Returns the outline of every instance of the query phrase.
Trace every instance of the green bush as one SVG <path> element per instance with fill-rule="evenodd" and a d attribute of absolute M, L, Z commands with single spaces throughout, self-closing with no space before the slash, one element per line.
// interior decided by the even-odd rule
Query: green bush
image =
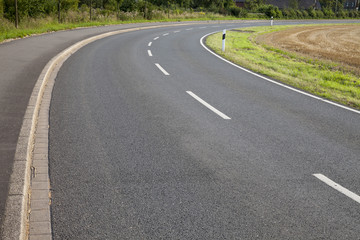
<path fill-rule="evenodd" d="M 245 18 L 248 16 L 248 11 L 246 9 L 237 7 L 232 7 L 228 10 L 230 14 L 231 15 L 236 17 Z"/>
<path fill-rule="evenodd" d="M 230 10 L 230 14 L 233 16 L 238 17 L 240 14 L 240 10 L 242 10 L 238 7 L 232 7 L 228 10 Z"/>
<path fill-rule="evenodd" d="M 300 11 L 302 12 L 302 14 L 303 18 L 308 19 L 309 17 L 309 15 L 307 11 L 305 10 Z"/>
<path fill-rule="evenodd" d="M 79 9 L 80 12 L 84 13 L 85 12 L 89 12 L 89 8 L 86 4 L 82 4 Z"/>
<path fill-rule="evenodd" d="M 312 8 L 311 8 L 307 10 L 308 14 L 309 17 L 313 18 L 317 18 L 317 12 Z"/>
<path fill-rule="evenodd" d="M 211 4 L 208 9 L 209 11 L 215 13 L 219 12 L 220 8 L 214 3 L 211 3 Z"/>
<path fill-rule="evenodd" d="M 294 9 L 290 9 L 289 11 L 292 17 L 293 18 L 297 18 L 297 13 Z"/>
<path fill-rule="evenodd" d="M 136 9 L 136 2 L 132 0 L 124 0 L 121 5 L 120 8 L 121 11 L 126 12 L 134 12 Z"/>
<path fill-rule="evenodd" d="M 356 11 L 352 10 L 354 11 L 349 11 L 349 14 L 348 14 L 350 18 L 358 18 L 360 16 L 360 12 L 358 11 Z"/>
<path fill-rule="evenodd" d="M 282 17 L 282 13 L 279 9 L 278 7 L 271 5 L 264 5 L 260 6 L 258 10 L 260 13 L 264 13 L 267 17 L 281 18 Z"/>
<path fill-rule="evenodd" d="M 291 18 L 290 15 L 290 13 L 288 9 L 283 9 L 282 12 L 283 17 L 287 19 Z"/>
<path fill-rule="evenodd" d="M 318 18 L 324 18 L 324 13 L 320 10 L 316 10 L 317 19 Z"/>
<path fill-rule="evenodd" d="M 240 8 L 240 12 L 239 17 L 243 18 L 247 18 L 248 16 L 248 11 L 246 9 L 242 8 Z"/>
<path fill-rule="evenodd" d="M 265 11 L 265 14 L 269 17 L 276 17 L 277 13 L 276 14 L 276 10 L 274 6 L 270 5 Z"/>
<path fill-rule="evenodd" d="M 138 1 L 140 2 L 137 2 L 137 6 L 136 7 L 139 12 L 142 13 L 145 19 L 149 20 L 153 19 L 153 11 L 155 10 L 155 6 L 149 2 L 142 1 Z"/>
<path fill-rule="evenodd" d="M 343 10 L 339 10 L 336 15 L 337 18 L 346 18 L 348 14 L 346 14 L 348 13 Z"/>
<path fill-rule="evenodd" d="M 297 18 L 302 19 L 303 17 L 303 12 L 300 10 L 296 10 L 296 14 Z"/>
<path fill-rule="evenodd" d="M 323 11 L 325 17 L 328 18 L 334 18 L 335 16 L 334 12 L 329 8 L 324 8 Z"/>
<path fill-rule="evenodd" d="M 276 18 L 282 18 L 283 16 L 282 11 L 278 8 L 277 7 L 275 8 Z"/>

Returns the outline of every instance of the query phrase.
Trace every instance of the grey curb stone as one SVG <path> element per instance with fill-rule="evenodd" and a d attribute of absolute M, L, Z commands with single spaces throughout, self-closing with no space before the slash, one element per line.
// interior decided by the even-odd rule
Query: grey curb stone
<path fill-rule="evenodd" d="M 31 210 L 30 217 L 30 226 L 35 222 L 51 222 L 50 217 L 50 206 L 46 206 L 48 207 L 43 209 L 37 210 Z"/>
<path fill-rule="evenodd" d="M 31 199 L 31 209 L 33 210 L 37 210 L 48 209 L 45 207 L 50 206 L 50 203 L 48 199 L 41 199 L 39 200 Z"/>
<path fill-rule="evenodd" d="M 29 240 L 50 240 L 52 239 L 52 235 L 51 234 L 48 234 L 44 235 L 30 235 L 30 236 Z"/>
<path fill-rule="evenodd" d="M 32 181 L 31 186 L 32 191 L 37 190 L 48 190 L 49 188 L 49 183 L 47 182 L 36 182 Z"/>
<path fill-rule="evenodd" d="M 49 182 L 49 179 L 48 174 L 37 174 L 32 180 L 32 181 L 43 182 Z"/>
<path fill-rule="evenodd" d="M 34 165 L 32 166 L 36 168 L 39 167 L 48 167 L 48 161 L 46 160 L 34 160 L 32 165 Z"/>
<path fill-rule="evenodd" d="M 31 224 L 30 229 L 30 235 L 38 235 L 49 234 L 49 229 L 51 229 L 51 223 L 49 222 L 35 222 Z"/>

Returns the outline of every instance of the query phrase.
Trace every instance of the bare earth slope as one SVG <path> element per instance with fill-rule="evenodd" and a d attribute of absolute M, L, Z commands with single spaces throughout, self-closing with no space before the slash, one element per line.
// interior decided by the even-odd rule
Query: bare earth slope
<path fill-rule="evenodd" d="M 336 61 L 355 68 L 360 69 L 360 25 L 332 25 L 330 26 L 308 26 L 292 28 L 291 29 L 275 32 L 259 36 L 257 40 L 266 44 L 278 48 L 303 54 L 313 57 Z"/>

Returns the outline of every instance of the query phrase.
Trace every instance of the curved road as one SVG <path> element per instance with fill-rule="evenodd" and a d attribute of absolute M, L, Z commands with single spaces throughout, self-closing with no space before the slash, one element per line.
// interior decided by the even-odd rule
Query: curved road
<path fill-rule="evenodd" d="M 155 25 L 159 26 L 168 24 L 170 23 L 146 23 L 142 24 L 130 24 L 90 28 L 85 28 L 67 31 L 62 31 L 30 37 L 0 44 L 0 130 L 0 225 L 2 230 L 4 220 L 5 204 L 11 198 L 15 199 L 19 197 L 19 192 L 11 190 L 9 186 L 11 182 L 10 177 L 13 172 L 19 173 L 14 179 L 17 185 L 22 180 L 24 173 L 13 168 L 14 165 L 23 165 L 26 160 L 25 152 L 20 148 L 21 157 L 15 156 L 20 132 L 29 100 L 37 80 L 42 70 L 49 61 L 57 54 L 66 48 L 81 40 L 106 32 L 124 29 L 153 26 Z"/>
<path fill-rule="evenodd" d="M 52 227 L 54 239 L 357 239 L 360 235 L 360 204 L 356 201 L 360 190 L 359 178 L 360 166 L 360 115 L 279 86 L 237 68 L 215 57 L 202 47 L 199 40 L 207 33 L 227 28 L 255 25 L 260 23 L 181 26 L 125 33 L 94 42 L 81 49 L 65 62 L 56 79 L 50 111 L 49 157 L 52 194 Z M 353 198 L 345 194 L 351 191 Z M 333 188 L 331 180 L 337 183 Z"/>

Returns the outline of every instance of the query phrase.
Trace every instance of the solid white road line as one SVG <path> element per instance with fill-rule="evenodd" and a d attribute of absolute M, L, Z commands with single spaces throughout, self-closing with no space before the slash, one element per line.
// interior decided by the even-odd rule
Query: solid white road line
<path fill-rule="evenodd" d="M 153 56 L 150 49 L 149 51 L 148 49 L 148 54 L 151 58 Z"/>
<path fill-rule="evenodd" d="M 155 64 L 159 69 L 160 70 L 162 71 L 164 75 L 170 75 L 165 69 L 160 66 L 160 64 L 156 63 Z"/>
<path fill-rule="evenodd" d="M 198 101 L 212 111 L 224 119 L 228 120 L 232 119 L 226 115 L 215 108 L 213 107 L 202 99 L 192 92 L 190 91 L 186 91 L 187 93 Z"/>
<path fill-rule="evenodd" d="M 333 181 L 322 174 L 313 174 L 313 176 L 314 176 L 331 187 L 347 196 L 357 202 L 360 203 L 360 196 L 352 192 L 345 188 Z"/>
<path fill-rule="evenodd" d="M 148 46 L 150 47 L 152 44 L 152 42 L 149 42 Z"/>
<path fill-rule="evenodd" d="M 300 90 L 294 88 L 281 83 L 270 79 L 253 72 L 247 69 L 237 65 L 218 55 L 209 49 L 204 45 L 203 40 L 208 36 L 212 34 L 217 33 L 217 32 L 218 31 L 207 34 L 200 39 L 200 44 L 210 53 L 222 60 L 234 66 L 235 67 L 244 71 L 260 78 L 267 81 L 280 86 L 291 90 L 304 95 L 330 104 L 347 110 L 351 111 L 355 113 L 360 114 L 360 111 L 341 105 L 319 97 Z"/>
<path fill-rule="evenodd" d="M 152 40 L 156 40 L 160 38 L 159 37 L 156 37 Z"/>
<path fill-rule="evenodd" d="M 169 35 L 169 33 L 165 33 L 165 34 L 162 35 L 165 36 Z"/>

